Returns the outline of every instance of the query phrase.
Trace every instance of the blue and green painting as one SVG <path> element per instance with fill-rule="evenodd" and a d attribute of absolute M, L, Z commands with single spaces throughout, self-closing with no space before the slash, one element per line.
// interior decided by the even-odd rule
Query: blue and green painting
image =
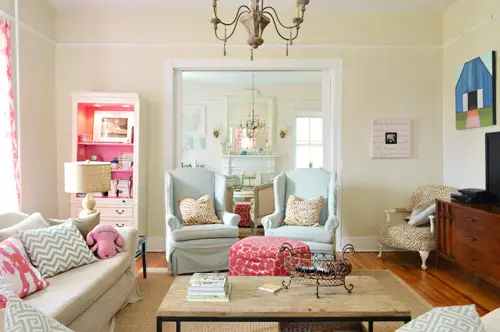
<path fill-rule="evenodd" d="M 496 125 L 496 58 L 495 50 L 486 54 L 469 61 L 462 65 L 457 69 L 456 84 L 456 129 L 459 130 Z"/>

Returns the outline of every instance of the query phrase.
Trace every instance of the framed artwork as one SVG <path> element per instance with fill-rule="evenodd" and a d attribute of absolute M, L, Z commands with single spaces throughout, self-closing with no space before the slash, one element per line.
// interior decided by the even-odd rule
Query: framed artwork
<path fill-rule="evenodd" d="M 184 105 L 182 111 L 181 125 L 182 139 L 182 148 L 188 150 L 204 150 L 206 147 L 206 137 L 207 133 L 206 124 L 206 107 L 203 105 Z"/>
<path fill-rule="evenodd" d="M 456 98 L 456 129 L 459 130 L 496 125 L 496 52 L 492 51 L 467 62 L 459 66 L 456 73 L 456 88 L 455 92 Z"/>
<path fill-rule="evenodd" d="M 128 143 L 132 142 L 132 130 L 134 123 L 134 112 L 124 111 L 125 112 L 117 111 L 94 111 L 94 121 L 93 140 L 96 142 L 107 142 Z"/>
<path fill-rule="evenodd" d="M 404 158 L 411 157 L 411 120 L 383 119 L 380 120 L 373 120 L 371 124 L 372 141 L 371 152 L 371 158 Z"/>

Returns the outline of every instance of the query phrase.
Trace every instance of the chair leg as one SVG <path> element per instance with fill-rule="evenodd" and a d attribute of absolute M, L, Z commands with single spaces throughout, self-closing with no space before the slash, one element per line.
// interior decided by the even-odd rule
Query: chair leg
<path fill-rule="evenodd" d="M 379 243 L 379 252 L 377 256 L 380 258 L 382 257 L 382 254 L 384 246 L 380 241 Z"/>
<path fill-rule="evenodd" d="M 426 262 L 428 258 L 430 252 L 428 251 L 419 251 L 419 253 L 421 257 L 422 261 L 422 265 L 421 267 L 424 271 L 427 270 Z"/>

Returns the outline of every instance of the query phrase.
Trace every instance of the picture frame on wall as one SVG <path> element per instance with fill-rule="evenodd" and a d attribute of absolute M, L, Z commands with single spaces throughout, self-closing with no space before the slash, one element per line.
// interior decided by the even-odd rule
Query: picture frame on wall
<path fill-rule="evenodd" d="M 411 120 L 407 119 L 375 119 L 371 121 L 371 145 L 370 158 L 407 158 L 411 157 Z"/>
<path fill-rule="evenodd" d="M 102 143 L 106 142 L 125 143 L 131 143 L 132 139 L 134 122 L 134 112 L 122 111 L 103 111 L 94 111 L 93 141 Z"/>
<path fill-rule="evenodd" d="M 182 139 L 182 148 L 186 150 L 204 150 L 206 146 L 207 127 L 206 122 L 206 105 L 184 105 L 182 111 L 181 123 Z"/>

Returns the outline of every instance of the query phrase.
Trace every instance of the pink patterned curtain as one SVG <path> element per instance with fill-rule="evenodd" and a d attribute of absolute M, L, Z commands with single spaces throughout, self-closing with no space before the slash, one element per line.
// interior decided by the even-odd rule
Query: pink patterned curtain
<path fill-rule="evenodd" d="M 242 129 L 239 127 L 237 127 L 236 145 L 236 148 L 241 148 L 242 145 L 243 133 Z"/>
<path fill-rule="evenodd" d="M 14 108 L 13 94 L 11 80 L 12 76 L 11 57 L 11 27 L 9 22 L 4 18 L 0 18 L 0 86 L 0 181 L 1 185 L 0 192 L 0 212 L 5 212 L 18 211 L 20 208 L 20 177 L 18 157 L 17 135 L 16 124 L 16 116 Z"/>

